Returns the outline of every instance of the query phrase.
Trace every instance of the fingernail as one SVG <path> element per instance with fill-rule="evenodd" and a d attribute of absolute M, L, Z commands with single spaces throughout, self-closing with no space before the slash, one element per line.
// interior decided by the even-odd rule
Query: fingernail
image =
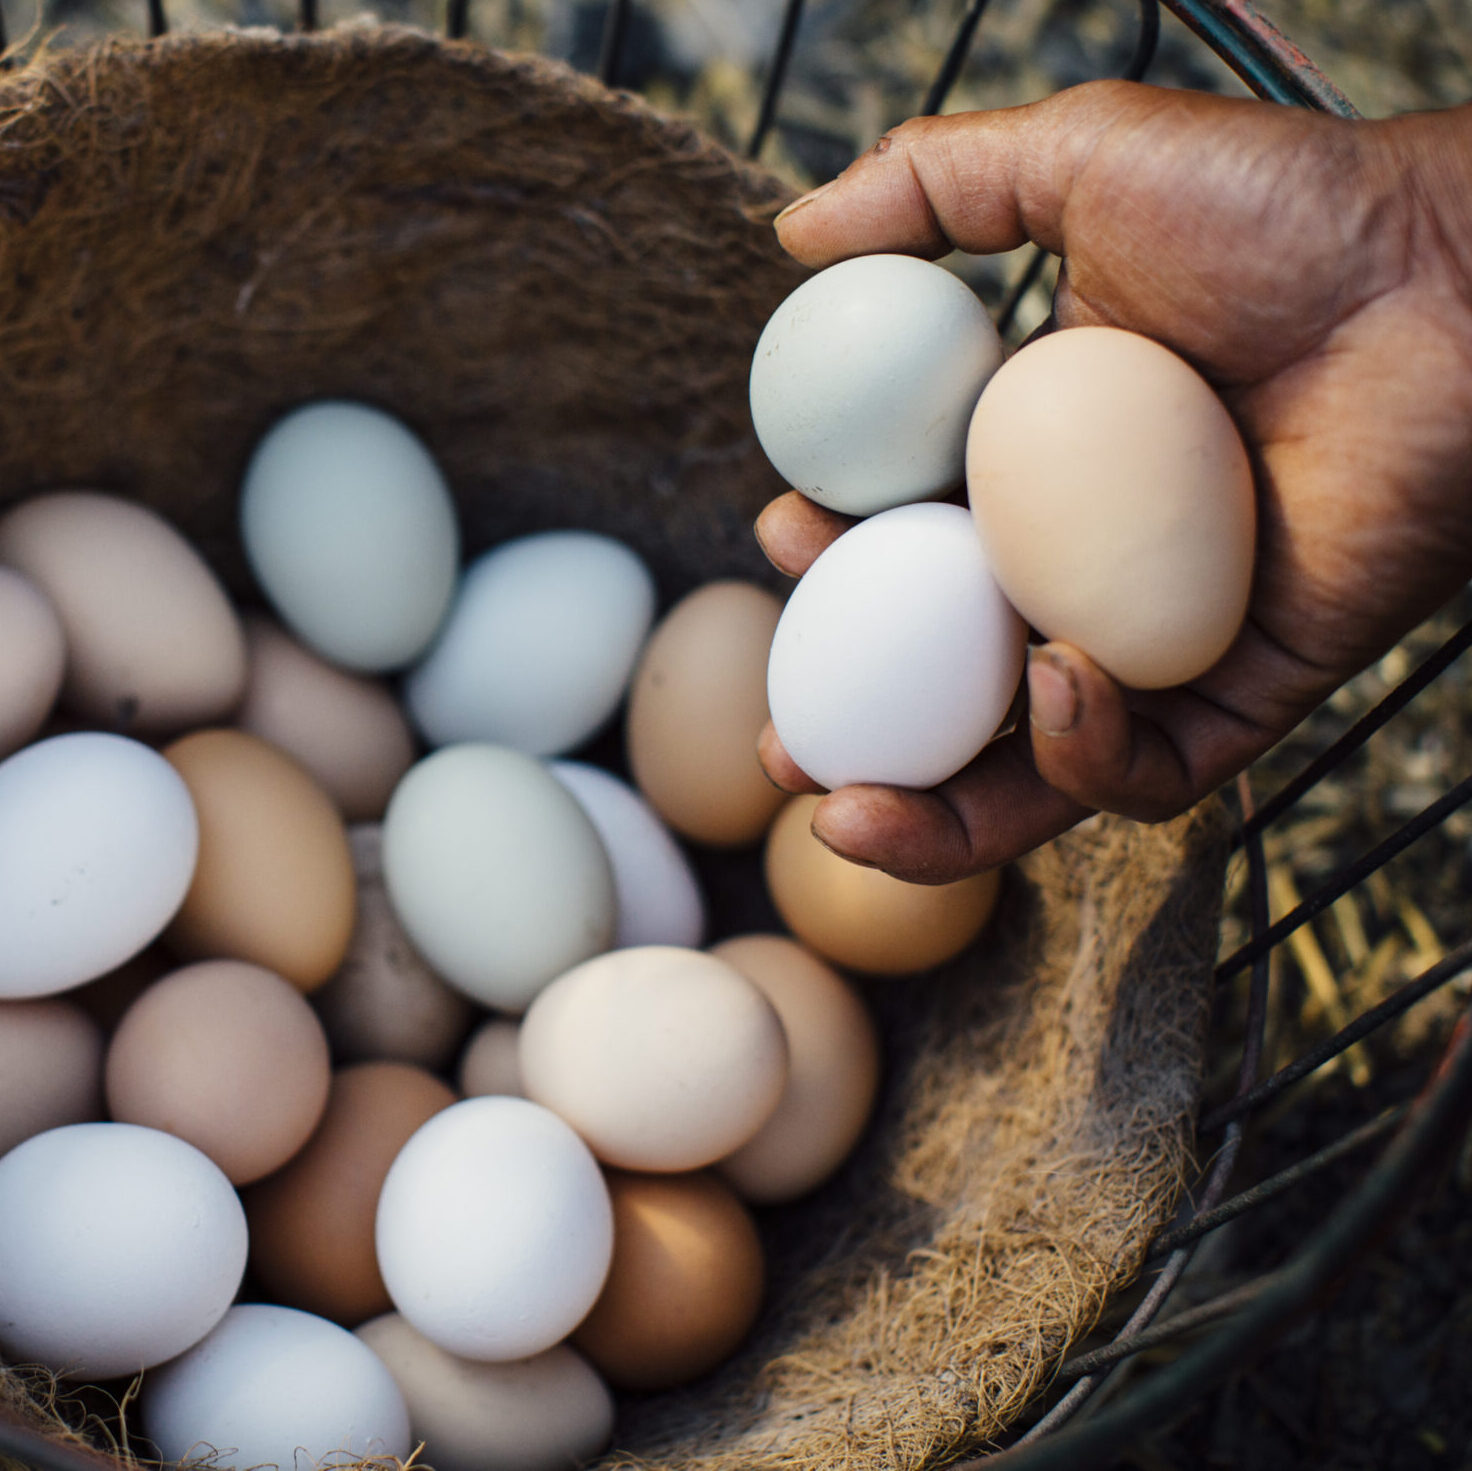
<path fill-rule="evenodd" d="M 1030 654 L 1028 662 L 1029 723 L 1048 737 L 1065 735 L 1074 725 L 1078 716 L 1078 701 L 1076 688 L 1071 673 L 1063 663 L 1047 652 L 1035 651 Z"/>
<path fill-rule="evenodd" d="M 795 213 L 815 200 L 828 191 L 838 180 L 832 180 L 803 195 L 780 211 L 773 221 L 775 227 Z"/>

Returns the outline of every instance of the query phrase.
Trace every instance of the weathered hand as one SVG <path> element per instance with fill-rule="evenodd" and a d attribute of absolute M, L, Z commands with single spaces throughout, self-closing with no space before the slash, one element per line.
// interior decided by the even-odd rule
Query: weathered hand
<path fill-rule="evenodd" d="M 1259 519 L 1257 563 L 1247 623 L 1227 654 L 1206 674 L 1177 690 L 1124 691 L 1074 647 L 1056 642 L 1030 651 L 1030 719 L 933 792 L 855 785 L 832 794 L 818 807 L 813 829 L 835 851 L 915 881 L 944 882 L 1009 860 L 1099 809 L 1156 821 L 1180 812 L 1263 753 L 1341 683 L 1382 653 L 1472 575 L 1472 109 L 1355 124 L 1287 108 L 1119 83 L 1097 83 L 1025 108 L 909 121 L 830 184 L 778 220 L 780 242 L 804 263 L 820 267 L 863 252 L 1005 251 L 1031 239 L 1066 258 L 1054 308 L 1061 327 L 1103 322 L 1150 335 L 1185 357 L 1219 390 L 1253 457 Z M 769 557 L 798 576 L 845 523 L 792 493 L 770 504 L 757 525 Z M 780 786 L 812 791 L 768 728 L 762 760 Z"/>

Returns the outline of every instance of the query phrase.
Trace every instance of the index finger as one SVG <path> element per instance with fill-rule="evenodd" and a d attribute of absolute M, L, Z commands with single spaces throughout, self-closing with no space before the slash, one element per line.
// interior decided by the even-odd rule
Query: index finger
<path fill-rule="evenodd" d="M 777 231 L 781 245 L 804 264 L 820 267 L 863 253 L 895 252 L 936 258 L 955 248 L 978 254 L 1009 250 L 1031 241 L 1063 254 L 1063 215 L 1070 188 L 1104 130 L 1128 113 L 1140 114 L 1168 104 L 1169 93 L 1135 84 L 1102 82 L 1075 88 L 1038 103 L 1012 108 L 913 119 L 892 130 L 834 181 L 800 200 L 777 218 Z"/>

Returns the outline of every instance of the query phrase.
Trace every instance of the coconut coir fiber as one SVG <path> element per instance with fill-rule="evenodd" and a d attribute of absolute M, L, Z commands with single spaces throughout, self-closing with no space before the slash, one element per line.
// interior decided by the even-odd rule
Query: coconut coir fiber
<path fill-rule="evenodd" d="M 193 537 L 240 595 L 250 595 L 234 534 L 234 492 L 251 445 L 274 417 L 305 399 L 346 395 L 396 412 L 427 440 L 456 488 L 469 549 L 544 526 L 583 526 L 623 537 L 651 561 L 666 600 L 716 575 L 776 580 L 749 535 L 752 517 L 779 486 L 750 434 L 744 385 L 764 320 L 802 275 L 776 248 L 769 221 L 789 191 L 692 131 L 553 65 L 389 29 L 355 28 L 315 37 L 223 33 L 44 55 L 0 84 L 0 504 L 49 486 L 109 488 L 159 508 Z M 1211 808 L 1153 830 L 1099 818 L 1023 862 L 1007 881 L 1001 916 L 981 946 L 940 975 L 871 987 L 886 1039 L 888 1079 L 873 1132 L 840 1177 L 805 1203 L 765 1215 L 773 1282 L 764 1319 L 741 1356 L 689 1391 L 627 1400 L 607 1463 L 752 1471 L 934 1467 L 998 1434 L 1139 1263 L 1150 1235 L 1169 1215 L 1186 1173 L 1224 854 L 1221 818 Z"/>

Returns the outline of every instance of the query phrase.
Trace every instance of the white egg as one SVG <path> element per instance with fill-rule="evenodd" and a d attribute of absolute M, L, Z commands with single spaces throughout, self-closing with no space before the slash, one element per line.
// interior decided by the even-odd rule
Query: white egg
<path fill-rule="evenodd" d="M 903 503 L 940 497 L 963 482 L 966 432 L 980 393 L 1003 359 L 1002 344 L 982 304 L 961 280 L 945 268 L 914 257 L 882 254 L 856 257 L 817 273 L 788 297 L 769 320 L 757 344 L 749 380 L 752 417 L 761 446 L 782 477 L 809 498 L 836 511 L 862 517 Z"/>
<path fill-rule="evenodd" d="M 242 1280 L 247 1254 L 247 1224 L 238 1197 L 222 1171 L 195 1146 L 161 1131 L 124 1123 L 82 1123 L 37 1134 L 0 1159 L 0 1346 L 12 1362 L 37 1361 L 62 1374 L 94 1380 L 132 1374 L 176 1356 L 210 1331 L 226 1312 Z"/>
<path fill-rule="evenodd" d="M 454 506 L 445 480 L 424 445 L 395 418 L 363 404 L 327 400 L 305 406 L 276 423 L 256 448 L 244 477 L 240 505 L 241 531 L 249 564 L 280 618 L 319 655 L 352 670 L 373 672 L 399 668 L 419 657 L 434 637 L 450 603 L 457 571 L 459 538 Z"/>
<path fill-rule="evenodd" d="M 459 1102 L 433 1117 L 412 1136 L 393 1163 L 382 1187 L 376 1221 L 376 1247 L 383 1279 L 396 1309 L 423 1335 L 447 1351 L 466 1358 L 497 1361 L 524 1358 L 549 1348 L 566 1336 L 590 1310 L 603 1285 L 612 1255 L 612 1209 L 603 1177 L 591 1152 L 570 1126 L 546 1109 L 518 1097 L 480 1097 Z"/>
<path fill-rule="evenodd" d="M 552 773 L 577 799 L 598 832 L 612 864 L 618 909 L 614 948 L 658 944 L 699 947 L 705 928 L 705 907 L 698 881 L 688 858 L 649 804 L 633 788 L 602 769 L 582 763 L 559 761 L 548 765 Z"/>
<path fill-rule="evenodd" d="M 976 756 L 1005 719 L 1022 675 L 1026 627 L 1001 593 L 984 559 L 968 511 L 948 503 L 896 507 L 853 528 L 822 552 L 790 596 L 773 639 L 768 669 L 768 698 L 775 730 L 789 753 L 806 775 L 828 789 L 856 783 L 880 783 L 923 789 L 947 779 Z"/>
<path fill-rule="evenodd" d="M 355 1333 L 376 1352 L 392 1373 L 408 1405 L 414 1438 L 425 1442 L 425 1460 L 439 1471 L 569 1471 L 593 1458 L 607 1443 L 613 1429 L 614 1409 L 611 1394 L 595 1370 L 574 1349 L 562 1344 L 526 1359 L 502 1363 L 475 1362 L 449 1354 L 416 1331 L 400 1314 L 386 1314 L 360 1326 Z"/>
<path fill-rule="evenodd" d="M 0 763 L 0 998 L 17 999 L 48 995 L 75 987 L 123 964 L 157 936 L 178 911 L 192 880 L 198 851 L 198 821 L 188 789 L 174 768 L 159 754 L 136 740 L 104 733 L 84 732 L 58 736 L 24 748 Z"/>
<path fill-rule="evenodd" d="M 396 788 L 382 824 L 382 861 L 389 899 L 412 944 L 440 977 L 482 1004 L 519 1013 L 548 981 L 578 962 L 606 949 L 613 935 L 616 907 L 613 874 L 597 832 L 577 801 L 537 759 L 497 745 L 467 744 L 444 748 L 414 766 Z"/>
<path fill-rule="evenodd" d="M 412 717 L 431 746 L 474 740 L 493 742 L 541 756 L 561 754 L 584 742 L 610 718 L 622 698 L 653 617 L 656 595 L 652 576 L 635 552 L 612 538 L 581 531 L 555 531 L 519 538 L 487 552 L 466 571 L 447 621 L 433 648 L 405 682 L 405 698 Z"/>
<path fill-rule="evenodd" d="M 233 1307 L 204 1341 L 145 1378 L 141 1404 L 144 1429 L 170 1464 L 219 1452 L 208 1464 L 221 1469 L 278 1467 L 282 1471 L 308 1471 L 312 1466 L 349 1465 L 369 1459 L 406 1457 L 411 1447 L 408 1411 L 393 1377 L 376 1354 L 350 1332 L 322 1317 L 286 1307 L 252 1304 Z"/>

